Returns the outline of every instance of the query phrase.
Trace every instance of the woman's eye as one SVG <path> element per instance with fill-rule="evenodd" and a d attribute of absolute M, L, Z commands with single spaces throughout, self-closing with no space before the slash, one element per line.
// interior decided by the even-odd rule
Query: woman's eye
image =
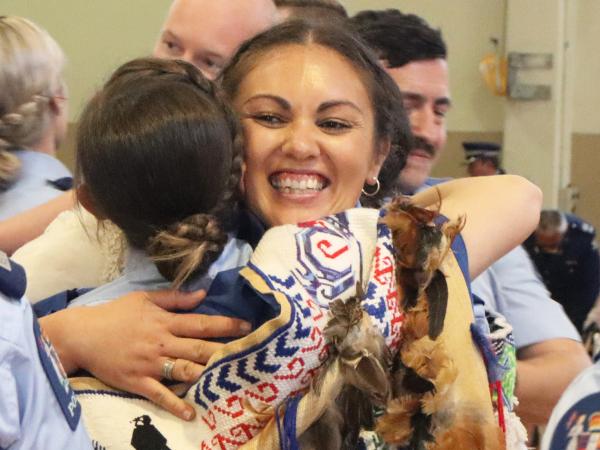
<path fill-rule="evenodd" d="M 350 123 L 338 120 L 326 120 L 319 123 L 319 126 L 328 130 L 335 131 L 343 131 L 352 128 L 352 126 Z"/>
<path fill-rule="evenodd" d="M 268 126 L 275 127 L 280 125 L 283 124 L 283 119 L 278 116 L 273 114 L 265 113 L 261 113 L 263 114 L 258 114 L 254 115 L 254 119 L 259 122 Z"/>

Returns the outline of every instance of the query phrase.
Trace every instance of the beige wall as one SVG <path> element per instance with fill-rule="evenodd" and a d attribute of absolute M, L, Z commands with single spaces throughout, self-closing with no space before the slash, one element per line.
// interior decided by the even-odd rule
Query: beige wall
<path fill-rule="evenodd" d="M 588 134 L 577 133 L 573 135 L 572 146 L 572 163 L 571 172 L 572 184 L 578 188 L 579 192 L 579 198 L 576 204 L 575 213 L 593 224 L 600 233 L 600 179 L 598 173 L 600 166 L 600 133 Z"/>
<path fill-rule="evenodd" d="M 71 119 L 75 120 L 85 101 L 118 65 L 135 57 L 148 55 L 151 51 L 163 19 L 171 0 L 58 0 L 0 0 L 0 13 L 25 16 L 35 21 L 47 29 L 63 48 L 68 58 L 67 79 L 71 104 Z"/>
<path fill-rule="evenodd" d="M 578 19 L 575 55 L 576 53 L 575 87 L 574 99 L 575 105 L 573 123 L 573 132 L 581 134 L 600 134 L 600 90 L 598 86 L 600 82 L 600 50 L 597 46 L 600 42 L 600 0 L 578 0 L 577 7 L 577 13 Z M 595 150 L 600 153 L 600 146 Z"/>

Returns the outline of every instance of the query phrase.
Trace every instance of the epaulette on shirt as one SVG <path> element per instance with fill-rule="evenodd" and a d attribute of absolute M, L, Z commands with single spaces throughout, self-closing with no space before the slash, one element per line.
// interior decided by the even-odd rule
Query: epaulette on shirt
<path fill-rule="evenodd" d="M 26 288 L 26 277 L 24 269 L 13 261 L 11 261 L 5 253 L 0 252 L 0 293 L 9 298 L 14 299 L 19 299 L 24 295 Z"/>
<path fill-rule="evenodd" d="M 590 224 L 586 222 L 575 216 L 568 214 L 567 218 L 569 225 L 568 225 L 570 230 L 577 230 L 582 232 L 586 234 L 595 235 L 596 232 L 594 227 Z"/>

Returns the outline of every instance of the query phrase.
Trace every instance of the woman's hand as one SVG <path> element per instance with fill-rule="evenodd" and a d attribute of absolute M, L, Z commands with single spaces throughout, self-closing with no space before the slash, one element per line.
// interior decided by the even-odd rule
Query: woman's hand
<path fill-rule="evenodd" d="M 201 374 L 207 361 L 223 344 L 205 341 L 200 338 L 241 336 L 250 332 L 250 325 L 240 320 L 230 318 L 195 314 L 176 314 L 166 310 L 184 310 L 194 308 L 205 296 L 204 291 L 185 293 L 173 291 L 132 292 L 112 302 L 97 306 L 67 309 L 41 319 L 42 326 L 56 348 L 68 374 L 80 368 L 86 370 L 107 384 L 147 398 L 182 419 L 191 420 L 195 414 L 194 409 L 160 382 L 165 364 L 170 358 L 175 361 L 171 376 L 173 380 L 189 383 L 195 381 Z"/>

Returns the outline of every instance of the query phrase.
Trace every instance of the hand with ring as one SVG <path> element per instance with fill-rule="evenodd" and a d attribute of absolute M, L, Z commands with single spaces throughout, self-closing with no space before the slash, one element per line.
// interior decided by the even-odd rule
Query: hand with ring
<path fill-rule="evenodd" d="M 246 335 L 250 330 L 250 324 L 238 319 L 197 314 L 178 314 L 167 311 L 192 309 L 200 303 L 205 295 L 204 291 L 185 293 L 169 290 L 150 292 L 133 292 L 111 302 L 96 306 L 72 308 L 57 312 L 41 319 L 42 326 L 56 348 L 68 374 L 80 368 L 88 371 L 105 383 L 120 389 L 143 396 L 181 418 L 191 420 L 195 414 L 195 410 L 160 382 L 162 378 L 187 383 L 193 382 L 201 375 L 207 360 L 225 344 L 201 340 L 207 338 Z"/>
<path fill-rule="evenodd" d="M 163 362 L 162 370 L 162 374 L 163 378 L 169 380 L 173 380 L 173 370 L 175 366 L 176 362 L 177 361 L 171 358 L 166 358 L 164 364 Z"/>

